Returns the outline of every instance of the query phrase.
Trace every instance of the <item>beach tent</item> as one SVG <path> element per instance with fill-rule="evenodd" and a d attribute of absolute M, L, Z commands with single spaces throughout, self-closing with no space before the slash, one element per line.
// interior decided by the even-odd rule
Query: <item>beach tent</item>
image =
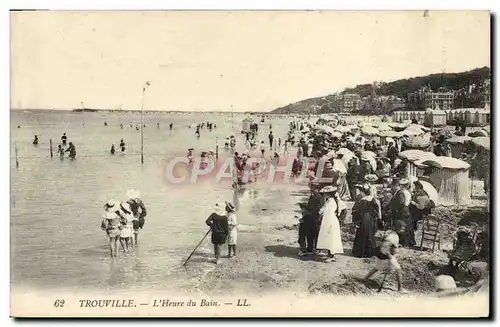
<path fill-rule="evenodd" d="M 249 117 L 248 117 L 244 119 L 243 118 L 241 131 L 245 132 L 249 132 L 251 131 L 250 128 L 253 123 L 253 120 Z"/>
<path fill-rule="evenodd" d="M 475 145 L 489 151 L 491 146 L 491 141 L 490 137 L 476 137 L 471 139 L 471 142 Z"/>
<path fill-rule="evenodd" d="M 450 138 L 445 140 L 448 144 L 449 142 L 452 155 L 452 157 L 457 158 L 461 158 L 461 154 L 466 151 L 467 147 L 466 143 L 470 141 L 472 138 L 468 136 L 454 136 Z"/>
<path fill-rule="evenodd" d="M 438 205 L 449 206 L 457 205 L 460 206 L 469 205 L 471 202 L 471 186 L 469 176 L 470 165 L 466 162 L 459 159 L 441 156 L 428 159 L 422 161 L 421 164 L 431 168 L 431 172 L 428 178 L 432 185 L 437 189 L 439 197 Z"/>
<path fill-rule="evenodd" d="M 415 163 L 424 160 L 431 159 L 436 157 L 433 152 L 428 152 L 416 149 L 411 149 L 413 150 L 408 150 L 400 152 L 398 155 L 401 159 L 405 159 L 409 162 L 407 170 L 407 175 L 410 177 L 416 177 L 418 174 L 418 164 Z"/>
<path fill-rule="evenodd" d="M 424 125 L 429 126 L 445 126 L 447 123 L 447 114 L 445 111 L 441 110 L 429 110 L 425 112 Z"/>

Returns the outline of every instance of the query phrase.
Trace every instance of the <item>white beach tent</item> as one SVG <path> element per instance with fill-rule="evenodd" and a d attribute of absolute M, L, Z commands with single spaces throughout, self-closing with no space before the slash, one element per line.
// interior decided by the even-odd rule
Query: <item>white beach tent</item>
<path fill-rule="evenodd" d="M 242 124 L 241 131 L 246 132 L 250 132 L 250 127 L 252 123 L 253 125 L 253 120 L 249 117 L 245 117 L 247 118 L 243 119 Z"/>
<path fill-rule="evenodd" d="M 459 205 L 459 206 L 468 205 L 471 203 L 471 198 L 469 174 L 470 165 L 466 162 L 459 159 L 442 156 L 424 160 L 420 164 L 433 168 L 429 176 L 429 180 L 436 189 L 439 196 L 438 205 L 448 206 Z"/>

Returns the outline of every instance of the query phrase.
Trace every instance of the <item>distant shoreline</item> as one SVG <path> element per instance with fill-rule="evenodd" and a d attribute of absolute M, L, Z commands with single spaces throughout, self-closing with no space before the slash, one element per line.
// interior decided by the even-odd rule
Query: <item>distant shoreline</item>
<path fill-rule="evenodd" d="M 77 109 L 27 109 L 11 108 L 10 111 L 33 111 L 56 112 L 75 112 L 79 113 L 98 112 L 107 112 L 114 113 L 112 112 L 135 113 L 140 113 L 142 110 L 134 109 L 127 110 L 123 109 L 95 109 L 91 108 Z M 193 111 L 171 110 L 144 110 L 144 113 L 193 113 L 214 114 L 218 113 L 227 114 L 231 114 L 231 111 Z M 246 112 L 234 112 L 234 114 L 260 115 L 269 115 L 269 112 L 256 112 L 248 111 Z"/>

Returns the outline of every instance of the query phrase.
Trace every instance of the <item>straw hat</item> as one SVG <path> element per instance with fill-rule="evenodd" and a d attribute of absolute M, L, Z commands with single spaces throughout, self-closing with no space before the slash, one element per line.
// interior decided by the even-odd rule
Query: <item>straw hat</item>
<path fill-rule="evenodd" d="M 229 209 L 228 211 L 234 212 L 235 210 L 235 208 L 230 202 L 226 201 L 226 210 Z"/>
<path fill-rule="evenodd" d="M 379 178 L 375 175 L 373 174 L 369 174 L 365 176 L 365 180 L 368 182 L 376 182 L 378 179 Z"/>
<path fill-rule="evenodd" d="M 108 212 L 114 212 L 118 209 L 117 206 L 117 201 L 113 200 L 109 200 L 104 206 L 105 210 Z"/>
<path fill-rule="evenodd" d="M 332 193 L 337 191 L 337 187 L 336 187 L 329 185 L 330 186 L 326 186 L 322 188 L 319 192 L 322 193 Z"/>
<path fill-rule="evenodd" d="M 130 205 L 126 202 L 122 202 L 120 205 L 120 209 L 123 211 L 128 212 L 126 213 L 130 213 L 132 212 L 131 209 Z"/>
<path fill-rule="evenodd" d="M 214 205 L 214 209 L 215 213 L 221 216 L 224 216 L 226 213 L 225 207 L 225 203 L 219 202 L 218 202 Z"/>

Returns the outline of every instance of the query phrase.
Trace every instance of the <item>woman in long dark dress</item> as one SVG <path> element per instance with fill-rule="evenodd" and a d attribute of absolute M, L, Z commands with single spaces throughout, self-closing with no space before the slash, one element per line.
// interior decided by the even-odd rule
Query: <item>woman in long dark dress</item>
<path fill-rule="evenodd" d="M 353 208 L 353 221 L 358 227 L 355 236 L 352 253 L 355 257 L 370 257 L 374 255 L 376 246 L 375 239 L 375 234 L 377 230 L 377 219 L 379 219 L 379 212 L 380 204 L 376 198 L 375 199 L 373 188 L 365 187 L 363 191 L 367 194 L 360 198 Z"/>
<path fill-rule="evenodd" d="M 392 224 L 394 225 L 399 224 L 401 232 L 399 232 L 400 244 L 404 247 L 412 247 L 416 245 L 415 236 L 411 217 L 409 207 L 411 200 L 411 194 L 408 189 L 410 185 L 410 181 L 407 179 L 401 179 L 398 183 L 396 180 L 393 185 L 395 193 L 389 205 L 389 210 Z"/>

